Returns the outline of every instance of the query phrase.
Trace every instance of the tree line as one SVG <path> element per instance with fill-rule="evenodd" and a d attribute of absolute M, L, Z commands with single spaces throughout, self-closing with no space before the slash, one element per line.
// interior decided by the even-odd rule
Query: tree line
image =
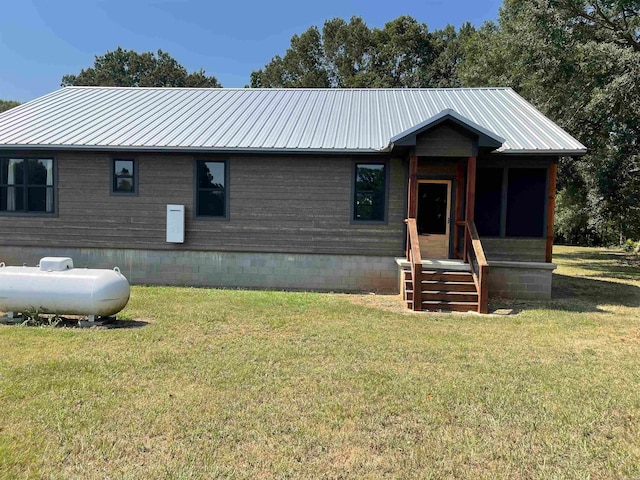
<path fill-rule="evenodd" d="M 559 166 L 556 230 L 559 241 L 584 244 L 612 244 L 640 236 L 640 0 L 504 0 L 497 19 L 477 27 L 465 22 L 459 29 L 449 26 L 431 32 L 426 24 L 408 16 L 401 16 L 385 24 L 383 28 L 370 28 L 361 17 L 331 19 L 291 38 L 290 46 L 282 56 L 277 55 L 267 64 L 251 73 L 249 87 L 281 87 L 291 88 L 458 87 L 509 86 L 587 146 L 590 152 L 582 158 L 562 158 Z M 96 58 L 93 66 L 62 78 L 62 85 L 221 87 L 217 79 L 201 70 L 190 73 L 165 51 L 139 53 L 119 48 Z M 8 104 L 0 100 L 0 111 Z"/>

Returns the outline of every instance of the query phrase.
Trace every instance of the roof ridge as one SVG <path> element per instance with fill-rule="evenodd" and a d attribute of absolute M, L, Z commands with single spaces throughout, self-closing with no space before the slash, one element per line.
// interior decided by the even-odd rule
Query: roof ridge
<path fill-rule="evenodd" d="M 146 86 L 64 86 L 59 91 L 67 89 L 101 89 L 124 90 L 196 90 L 219 91 L 289 91 L 329 91 L 334 92 L 343 91 L 395 91 L 399 92 L 408 91 L 467 91 L 490 90 L 514 90 L 510 87 L 431 87 L 427 88 L 417 87 L 396 87 L 374 88 L 361 87 L 357 88 L 317 88 L 305 87 L 301 88 L 283 87 L 277 87 L 273 88 L 261 87 L 256 88 L 250 87 L 168 87 Z"/>

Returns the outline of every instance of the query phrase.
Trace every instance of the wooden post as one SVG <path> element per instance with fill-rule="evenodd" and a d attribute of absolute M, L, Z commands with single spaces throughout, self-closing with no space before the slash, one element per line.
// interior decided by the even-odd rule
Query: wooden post
<path fill-rule="evenodd" d="M 480 291 L 478 297 L 478 313 L 483 314 L 488 314 L 488 274 L 489 268 L 487 264 L 482 264 L 484 265 L 479 265 L 479 275 Z"/>
<path fill-rule="evenodd" d="M 552 255 L 554 235 L 554 222 L 555 202 L 556 188 L 557 166 L 556 164 L 551 164 L 549 170 L 548 194 L 547 209 L 547 213 L 546 250 L 545 261 L 549 263 L 552 262 Z"/>
<path fill-rule="evenodd" d="M 414 155 L 410 156 L 409 173 L 409 184 L 408 207 L 408 218 L 416 218 L 417 214 L 417 190 L 418 186 L 417 179 L 418 161 L 418 157 Z"/>
<path fill-rule="evenodd" d="M 417 262 L 414 266 L 414 272 L 412 277 L 413 287 L 413 311 L 422 311 L 422 264 Z"/>
<path fill-rule="evenodd" d="M 475 201 L 476 168 L 476 157 L 469 157 L 467 165 L 467 174 L 466 197 L 466 221 L 474 221 Z"/>
<path fill-rule="evenodd" d="M 466 207 L 465 218 L 466 222 L 470 222 L 474 221 L 475 201 L 476 168 L 476 157 L 469 157 L 467 163 L 466 193 Z M 466 262 L 468 249 L 469 247 L 467 239 L 467 235 L 465 235 L 464 252 L 464 258 Z"/>
<path fill-rule="evenodd" d="M 457 165 L 456 178 L 456 208 L 455 213 L 454 236 L 454 256 L 459 259 L 459 255 L 458 253 L 461 241 L 459 233 L 459 223 L 463 221 L 463 212 L 464 192 L 463 188 L 464 182 L 464 175 L 465 165 L 461 160 Z"/>

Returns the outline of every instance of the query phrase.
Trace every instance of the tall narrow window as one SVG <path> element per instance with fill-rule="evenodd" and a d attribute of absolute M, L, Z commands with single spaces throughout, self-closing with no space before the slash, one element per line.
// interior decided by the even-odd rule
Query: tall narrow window
<path fill-rule="evenodd" d="M 0 212 L 14 213 L 54 213 L 54 188 L 53 159 L 18 159 L 0 159 Z"/>
<path fill-rule="evenodd" d="M 484 236 L 500 236 L 501 228 L 501 215 L 503 180 L 504 168 L 479 168 L 477 171 L 475 191 L 475 222 L 479 235 Z"/>
<path fill-rule="evenodd" d="M 128 159 L 114 159 L 112 163 L 112 193 L 122 195 L 136 195 L 136 179 L 135 164 L 134 160 Z"/>
<path fill-rule="evenodd" d="M 196 168 L 196 215 L 200 217 L 223 218 L 227 218 L 227 192 L 226 163 L 223 161 L 197 161 Z"/>
<path fill-rule="evenodd" d="M 372 164 L 358 163 L 355 168 L 354 202 L 353 215 L 353 221 L 384 221 L 386 210 L 386 168 L 384 164 Z"/>

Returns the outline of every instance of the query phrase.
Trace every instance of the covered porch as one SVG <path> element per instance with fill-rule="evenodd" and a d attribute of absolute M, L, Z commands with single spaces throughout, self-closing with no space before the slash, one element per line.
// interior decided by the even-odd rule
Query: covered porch
<path fill-rule="evenodd" d="M 478 164 L 488 165 L 495 161 L 495 153 L 505 140 L 453 111 L 447 110 L 395 138 L 394 145 L 407 147 L 408 171 L 406 234 L 405 257 L 397 260 L 400 271 L 400 287 L 408 307 L 415 311 L 474 311 L 487 314 L 490 294 L 490 272 L 496 269 L 495 280 L 503 274 L 496 270 L 509 267 L 539 268 L 548 272 L 550 286 L 550 270 L 553 241 L 553 218 L 555 203 L 556 163 L 544 164 L 546 175 L 544 198 L 540 207 L 544 209 L 544 227 L 539 238 L 527 239 L 487 238 L 492 256 L 488 255 L 475 222 L 477 213 L 484 218 L 487 210 L 497 211 L 506 210 L 506 205 L 491 206 L 486 199 L 492 197 L 483 193 L 480 203 L 476 204 L 476 189 L 485 180 L 478 178 Z M 503 262 L 495 252 L 508 243 L 516 243 L 526 249 L 527 241 L 536 242 L 537 262 L 519 261 Z"/>

